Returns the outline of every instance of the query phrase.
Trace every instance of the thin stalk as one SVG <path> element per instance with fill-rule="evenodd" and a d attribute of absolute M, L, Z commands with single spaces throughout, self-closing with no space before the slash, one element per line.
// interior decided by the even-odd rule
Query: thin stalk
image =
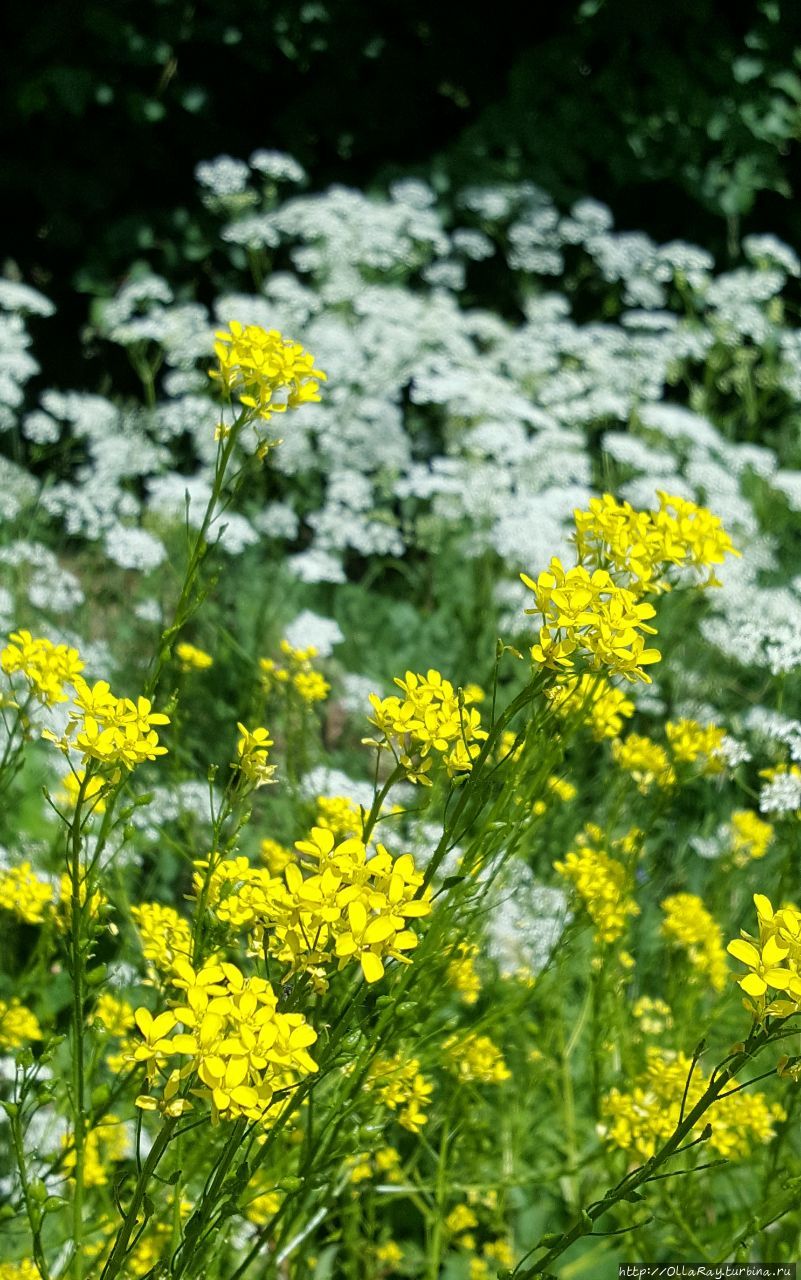
<path fill-rule="evenodd" d="M 28 1179 L 19 1107 L 11 1117 L 11 1126 L 12 1138 L 23 1197 L 30 1227 L 34 1260 L 41 1277 L 45 1280 L 51 1280 L 51 1274 L 44 1254 L 41 1237 L 42 1214 L 40 1208 L 34 1204 Z"/>
<path fill-rule="evenodd" d="M 84 989 L 83 907 L 81 901 L 81 811 L 90 775 L 88 769 L 79 787 L 69 840 L 71 894 L 70 901 L 70 962 L 72 982 L 72 1036 L 73 1137 L 75 1152 L 73 1203 L 73 1253 L 71 1269 L 74 1280 L 82 1280 L 83 1271 L 84 1165 L 86 1133 L 84 1015 L 85 994 Z M 86 900 L 88 905 L 89 893 L 86 885 Z"/>
<path fill-rule="evenodd" d="M 129 1244 L 145 1199 L 148 1184 L 170 1142 L 177 1122 L 177 1117 L 166 1120 L 157 1136 L 143 1165 L 135 1187 L 130 1205 L 120 1228 L 112 1251 L 100 1275 L 99 1280 L 115 1280 L 123 1268 L 129 1248 Z"/>

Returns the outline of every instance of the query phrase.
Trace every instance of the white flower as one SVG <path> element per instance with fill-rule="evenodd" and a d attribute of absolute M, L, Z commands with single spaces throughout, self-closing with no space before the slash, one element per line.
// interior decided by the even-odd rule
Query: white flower
<path fill-rule="evenodd" d="M 303 649 L 311 646 L 315 648 L 319 656 L 323 658 L 330 656 L 335 646 L 343 641 L 344 636 L 338 624 L 333 620 L 316 614 L 307 609 L 302 611 L 286 629 L 284 634 L 285 638 L 293 648 Z"/>

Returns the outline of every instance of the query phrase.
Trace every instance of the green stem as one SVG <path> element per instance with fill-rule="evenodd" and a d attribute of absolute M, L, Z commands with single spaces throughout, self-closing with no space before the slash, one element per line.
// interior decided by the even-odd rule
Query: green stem
<path fill-rule="evenodd" d="M 38 1206 L 34 1204 L 28 1179 L 19 1109 L 11 1116 L 11 1130 L 22 1192 L 31 1232 L 33 1256 L 42 1280 L 50 1280 L 50 1271 L 43 1250 L 41 1235 L 42 1214 Z"/>
<path fill-rule="evenodd" d="M 437 1163 L 435 1186 L 435 1202 L 433 1208 L 433 1218 L 427 1272 L 427 1280 L 438 1280 L 440 1268 L 443 1244 L 444 1212 L 447 1187 L 448 1152 L 450 1143 L 450 1117 L 451 1107 L 449 1107 L 444 1120 Z"/>
<path fill-rule="evenodd" d="M 73 1244 L 72 1273 L 75 1280 L 82 1280 L 83 1270 L 82 1258 L 84 1191 L 84 1156 L 86 1139 L 84 1013 L 84 963 L 83 930 L 84 914 L 81 899 L 81 811 L 91 772 L 87 769 L 79 788 L 70 834 L 70 962 L 72 982 L 72 1031 L 73 1035 L 72 1058 L 73 1117 L 75 1159 L 73 1201 Z M 87 884 L 85 890 L 87 905 L 89 901 Z"/>
<path fill-rule="evenodd" d="M 235 422 L 219 446 L 212 491 L 203 518 L 192 547 L 182 589 L 174 612 L 173 621 L 162 634 L 159 652 L 151 673 L 145 685 L 145 696 L 152 699 L 164 669 L 171 656 L 173 643 L 177 635 L 193 611 L 195 588 L 202 564 L 208 550 L 206 538 L 214 518 L 222 491 L 228 466 L 238 439 L 240 430 L 248 415 L 242 414 Z"/>
<path fill-rule="evenodd" d="M 506 727 L 518 712 L 530 703 L 541 683 L 536 678 L 508 705 L 493 725 L 472 770 L 465 782 L 452 816 L 445 829 L 425 873 L 423 888 L 428 886 L 451 845 L 457 841 L 453 833 L 468 804 L 476 794 L 484 775 L 488 759 Z"/>
<path fill-rule="evenodd" d="M 131 1202 L 119 1231 L 112 1251 L 100 1275 L 99 1280 L 112 1280 L 119 1275 L 125 1263 L 131 1236 L 136 1226 L 145 1197 L 148 1183 L 159 1163 L 170 1141 L 177 1122 L 177 1118 L 169 1118 L 164 1124 L 156 1138 L 146 1159 L 136 1184 Z"/>

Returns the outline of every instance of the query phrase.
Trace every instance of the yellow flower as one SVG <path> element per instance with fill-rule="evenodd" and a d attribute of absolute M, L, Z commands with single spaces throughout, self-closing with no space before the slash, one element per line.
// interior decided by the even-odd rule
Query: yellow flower
<path fill-rule="evenodd" d="M 362 836 L 362 817 L 361 810 L 350 798 L 338 796 L 322 796 L 317 799 L 317 816 L 315 826 L 333 831 L 337 837 L 345 837 Z"/>
<path fill-rule="evenodd" d="M 0 1000 L 0 1049 L 15 1050 L 32 1041 L 42 1039 L 42 1033 L 38 1020 L 31 1010 L 21 1004 L 18 999 L 12 998 L 10 1002 Z"/>
<path fill-rule="evenodd" d="M 773 839 L 774 829 L 771 824 L 763 820 L 752 810 L 737 810 L 732 813 L 730 822 L 731 842 L 735 863 L 739 866 L 745 865 L 749 859 L 759 859 L 764 857 Z"/>
<path fill-rule="evenodd" d="M 275 330 L 267 330 L 255 325 L 244 326 L 231 320 L 228 331 L 218 331 L 214 348 L 218 366 L 209 371 L 211 378 L 219 382 L 228 395 L 235 395 L 243 407 L 261 420 L 268 420 L 273 414 L 300 407 L 303 403 L 320 401 L 319 383 L 326 380 L 326 375 L 314 366 L 314 358 L 299 345 Z"/>
<path fill-rule="evenodd" d="M 476 944 L 460 943 L 457 948 L 457 956 L 448 964 L 447 975 L 448 982 L 459 994 L 463 1002 L 468 1006 L 476 1003 L 480 994 L 481 984 L 474 962 L 479 950 Z"/>
<path fill-rule="evenodd" d="M 236 749 L 238 766 L 242 773 L 256 788 L 275 782 L 276 766 L 268 764 L 268 752 L 273 743 L 266 728 L 258 727 L 251 731 L 242 724 L 238 723 L 240 735 Z"/>
<path fill-rule="evenodd" d="M 135 1024 L 133 1008 L 130 1003 L 104 991 L 98 998 L 91 1020 L 99 1021 L 109 1034 L 116 1037 L 122 1037 L 132 1030 Z"/>
<path fill-rule="evenodd" d="M 676 780 L 675 773 L 666 752 L 663 747 L 646 736 L 630 733 L 624 740 L 617 739 L 612 744 L 612 752 L 615 762 L 630 774 L 641 792 L 645 794 L 655 785 L 664 788 L 668 788 L 674 785 Z"/>
<path fill-rule="evenodd" d="M 30 924 L 42 924 L 48 909 L 53 904 L 54 892 L 52 884 L 40 878 L 33 870 L 30 862 L 26 861 L 16 867 L 0 871 L 0 908 L 11 912 L 24 922 Z"/>
<path fill-rule="evenodd" d="M 428 1120 L 426 1110 L 430 1103 L 434 1085 L 421 1074 L 419 1059 L 407 1058 L 400 1052 L 392 1057 L 377 1056 L 372 1063 L 365 1083 L 366 1087 L 374 1091 L 380 1101 L 392 1111 L 397 1112 L 398 1123 L 410 1132 L 419 1133 Z"/>
<path fill-rule="evenodd" d="M 478 1226 L 478 1219 L 473 1211 L 468 1205 L 463 1203 L 456 1206 L 445 1219 L 445 1227 L 452 1235 L 457 1235 Z"/>
<path fill-rule="evenodd" d="M 698 571 L 723 563 L 727 554 L 739 555 L 719 519 L 706 509 L 690 501 L 658 490 L 659 510 L 655 512 L 634 510 L 628 502 L 620 503 L 608 493 L 590 500 L 588 511 L 575 510 L 576 544 L 581 560 L 595 566 L 603 566 L 626 577 L 638 593 L 670 590 L 672 571 L 688 567 Z M 712 571 L 705 585 L 719 585 Z"/>
<path fill-rule="evenodd" d="M 709 1080 L 697 1065 L 690 1078 L 690 1059 L 681 1053 L 669 1053 L 652 1046 L 646 1050 L 647 1069 L 634 1080 L 628 1093 L 615 1088 L 602 1100 L 603 1122 L 600 1131 L 607 1144 L 624 1150 L 632 1160 L 641 1161 L 650 1157 L 674 1131 L 683 1108 L 685 1114 L 689 1113 L 708 1087 Z M 749 1157 L 753 1143 L 766 1143 L 775 1135 L 774 1124 L 786 1118 L 783 1109 L 776 1104 L 770 1105 L 763 1093 L 730 1091 L 717 1101 L 712 1109 L 699 1124 L 710 1124 L 709 1148 L 716 1154 L 730 1160 L 740 1160 Z"/>
<path fill-rule="evenodd" d="M 176 647 L 175 653 L 183 671 L 187 672 L 191 670 L 204 670 L 213 666 L 214 660 L 211 655 L 187 642 L 181 642 Z"/>
<path fill-rule="evenodd" d="M 574 715 L 587 723 L 596 740 L 617 737 L 623 726 L 623 718 L 631 718 L 635 709 L 634 703 L 599 673 L 586 674 L 560 682 L 545 691 L 551 705 L 560 717 L 565 718 Z"/>
<path fill-rule="evenodd" d="M 91 760 L 111 770 L 111 781 L 118 781 L 121 772 L 120 765 L 129 771 L 144 761 L 153 760 L 167 751 L 159 742 L 157 728 L 170 723 L 168 715 L 153 711 L 150 699 L 140 697 L 135 701 L 114 696 L 107 682 L 101 680 L 91 687 L 79 675 L 72 681 L 76 692 L 65 733 L 60 737 L 49 730 L 42 730 L 42 736 L 53 743 L 67 755 L 74 749 L 81 753 L 83 766 Z"/>
<path fill-rule="evenodd" d="M 514 1252 L 506 1239 L 500 1238 L 493 1241 L 488 1242 L 483 1246 L 482 1253 L 484 1258 L 502 1268 L 509 1270 L 514 1267 Z"/>
<path fill-rule="evenodd" d="M 330 690 L 330 684 L 313 664 L 317 654 L 317 649 L 311 646 L 304 649 L 295 648 L 287 640 L 282 640 L 280 646 L 285 662 L 280 663 L 271 658 L 261 658 L 259 662 L 262 686 L 266 693 L 278 691 L 284 694 L 296 694 L 304 705 L 310 706 L 325 700 Z"/>
<path fill-rule="evenodd" d="M 391 1270 L 396 1268 L 403 1260 L 403 1252 L 396 1242 L 389 1240 L 377 1246 L 375 1252 L 376 1261 L 380 1266 Z"/>
<path fill-rule="evenodd" d="M 644 636 L 657 634 L 647 621 L 656 615 L 651 604 L 640 602 L 632 591 L 617 584 L 606 570 L 596 569 L 591 572 L 580 565 L 565 570 L 560 560 L 554 556 L 548 569 L 535 580 L 521 573 L 522 582 L 535 594 L 535 607 L 524 612 L 541 616 L 539 640 L 530 651 L 535 663 L 549 667 L 560 673 L 573 674 L 576 657 L 596 668 L 623 675 L 627 680 L 651 682 L 643 667 L 661 660 L 659 651 L 645 647 Z"/>
<path fill-rule="evenodd" d="M 185 1108 L 186 1100 L 176 1096 L 181 1080 L 197 1077 L 199 1084 L 191 1092 L 211 1102 L 213 1120 L 241 1117 L 256 1121 L 267 1120 L 276 1090 L 280 1089 L 283 1097 L 303 1077 L 318 1070 L 308 1050 L 318 1037 L 301 1013 L 280 1013 L 272 986 L 260 977 L 246 978 L 234 964 L 211 964 L 196 972 L 185 962 L 180 962 L 172 983 L 183 990 L 185 1002 L 153 1019 L 146 1009 L 136 1010 L 136 1020 L 145 1042 L 135 1049 L 132 1060 L 148 1062 L 151 1085 L 165 1058 L 179 1056 L 190 1060 L 170 1074 L 160 1102 L 152 1093 L 137 1100 L 137 1105 L 148 1110 L 158 1106 L 172 1115 Z M 169 1037 L 177 1022 L 186 1030 Z"/>
<path fill-rule="evenodd" d="M 775 912 L 767 896 L 756 894 L 754 898 L 759 928 L 756 938 L 744 932 L 741 937 L 730 942 L 727 949 L 734 958 L 747 966 L 749 972 L 737 980 L 738 984 L 750 999 L 750 1005 L 756 1016 L 762 1017 L 768 1014 L 786 1016 L 797 1011 L 801 1003 L 801 912 L 790 905 Z M 778 999 L 771 998 L 774 991 L 782 993 Z"/>
<path fill-rule="evenodd" d="M 634 1001 L 632 1008 L 632 1015 L 639 1023 L 644 1035 L 658 1035 L 672 1026 L 672 1013 L 669 1005 L 661 999 L 643 996 Z"/>
<path fill-rule="evenodd" d="M 10 643 L 0 653 L 0 666 L 9 676 L 19 672 L 27 679 L 34 694 L 43 703 L 50 706 L 69 700 L 64 686 L 73 684 L 84 666 L 76 649 L 63 644 L 55 645 L 46 638 L 34 637 L 27 629 L 10 634 Z"/>
<path fill-rule="evenodd" d="M 631 873 L 624 863 L 613 857 L 597 844 L 602 837 L 601 831 L 594 831 L 587 836 L 580 837 L 577 848 L 569 852 L 563 860 L 554 863 L 555 870 L 573 884 L 595 927 L 595 939 L 607 944 L 615 941 L 625 932 L 627 917 L 639 914 L 639 909 L 630 892 Z"/>
<path fill-rule="evenodd" d="M 782 966 L 788 955 L 788 949 L 780 945 L 775 936 L 770 936 L 761 948 L 743 939 L 737 939 L 730 942 L 727 949 L 732 956 L 748 966 L 750 972 L 738 980 L 738 984 L 747 995 L 758 998 L 764 996 L 769 987 L 781 991 L 791 991 L 794 996 L 801 996 L 801 980 L 789 969 Z"/>
<path fill-rule="evenodd" d="M 724 771 L 725 761 L 720 753 L 725 736 L 724 729 L 713 725 L 703 726 L 691 719 L 683 719 L 676 722 L 666 722 L 666 736 L 676 762 L 692 764 L 703 758 L 703 771 L 709 775 Z"/>
<path fill-rule="evenodd" d="M 156 903 L 146 903 L 131 907 L 131 915 L 136 925 L 145 959 L 164 975 L 171 971 L 178 957 L 188 958 L 192 949 L 192 938 L 189 924 L 171 907 Z"/>
<path fill-rule="evenodd" d="M 41 1274 L 35 1262 L 30 1259 L 24 1259 L 18 1262 L 0 1262 L 0 1280 L 40 1280 Z"/>
<path fill-rule="evenodd" d="M 480 712 L 473 707 L 468 707 L 465 698 L 436 669 L 429 669 L 425 675 L 407 671 L 404 678 L 395 678 L 395 684 L 402 690 L 403 698 L 393 695 L 383 699 L 374 694 L 369 695 L 374 716 L 369 719 L 385 736 L 375 744 L 392 752 L 404 767 L 408 781 L 431 785 L 428 776 L 434 753 L 442 757 L 449 778 L 460 778 L 470 772 L 488 734 L 481 726 Z"/>
<path fill-rule="evenodd" d="M 500 1050 L 488 1036 L 473 1032 L 453 1034 L 444 1041 L 443 1048 L 447 1068 L 456 1074 L 461 1081 L 467 1083 L 500 1084 L 512 1077 Z"/>
<path fill-rule="evenodd" d="M 72 809 L 76 807 L 82 788 L 84 801 L 93 811 L 99 814 L 105 813 L 106 805 L 101 794 L 107 784 L 107 779 L 98 775 L 90 776 L 87 781 L 85 769 L 80 769 L 76 771 L 69 771 L 61 780 L 62 790 L 55 796 L 58 802 Z"/>
<path fill-rule="evenodd" d="M 294 857 L 293 851 L 283 846 L 278 842 L 269 838 L 264 838 L 260 844 L 260 855 L 272 874 L 278 875 Z M 318 822 L 318 826 L 324 824 Z"/>
<path fill-rule="evenodd" d="M 722 991 L 726 984 L 727 973 L 722 930 L 704 906 L 700 898 L 688 893 L 680 893 L 667 898 L 661 904 L 665 917 L 662 926 L 663 935 L 685 950 L 691 966 L 703 977 L 707 979 L 715 991 Z"/>

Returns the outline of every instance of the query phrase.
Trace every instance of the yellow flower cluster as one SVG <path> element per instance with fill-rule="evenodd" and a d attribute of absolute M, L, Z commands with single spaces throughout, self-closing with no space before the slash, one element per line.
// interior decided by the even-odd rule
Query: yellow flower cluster
<path fill-rule="evenodd" d="M 372 983 L 383 978 L 386 958 L 408 963 L 406 953 L 418 945 L 416 936 L 408 926 L 408 921 L 431 913 L 430 891 L 420 895 L 423 880 L 410 853 L 394 858 L 381 843 L 368 859 L 366 845 L 354 837 L 337 843 L 332 830 L 314 827 L 308 839 L 295 845 L 302 858 L 287 864 L 282 879 L 261 868 L 252 868 L 245 858 L 220 861 L 211 872 L 206 901 L 217 917 L 237 928 L 252 930 L 254 949 L 261 953 L 263 946 L 294 971 L 307 970 L 324 983 L 323 967 L 335 960 L 340 969 L 352 960 L 359 960 L 365 979 Z M 196 878 L 196 893 L 202 879 Z"/>
<path fill-rule="evenodd" d="M 113 1115 L 105 1115 L 99 1123 L 87 1132 L 83 1154 L 83 1174 L 85 1187 L 107 1186 L 115 1175 L 112 1165 L 126 1158 L 128 1151 L 128 1142 L 123 1122 Z M 64 1149 L 63 1164 L 68 1176 L 72 1176 L 76 1163 L 76 1154 L 74 1145 L 66 1135 L 61 1142 Z"/>
<path fill-rule="evenodd" d="M 260 1226 L 266 1224 L 280 1208 L 281 1202 L 281 1194 L 274 1190 L 263 1190 L 250 1198 L 243 1204 L 243 1212 L 248 1221 Z M 253 1189 L 252 1182 L 248 1189 L 248 1196 Z"/>
<path fill-rule="evenodd" d="M 274 744 L 266 728 L 260 726 L 250 731 L 242 724 L 238 722 L 239 736 L 236 748 L 236 765 L 247 780 L 255 789 L 275 782 L 276 767 L 268 762 L 269 750 Z"/>
<path fill-rule="evenodd" d="M 16 998 L 12 998 L 10 1002 L 0 1000 L 0 1049 L 15 1050 L 32 1041 L 42 1039 L 42 1033 L 38 1020 L 32 1011 L 25 1006 Z"/>
<path fill-rule="evenodd" d="M 30 861 L 24 861 L 19 866 L 0 871 L 0 908 L 11 912 L 22 922 L 30 924 L 41 924 L 53 902 L 54 896 L 53 884 L 41 879 L 33 870 Z"/>
<path fill-rule="evenodd" d="M 773 839 L 774 831 L 773 825 L 763 820 L 753 810 L 737 810 L 732 813 L 730 821 L 730 839 L 736 865 L 743 866 L 750 860 L 764 857 Z"/>
<path fill-rule="evenodd" d="M 427 1121 L 426 1109 L 430 1104 L 434 1085 L 421 1074 L 419 1059 L 406 1057 L 400 1052 L 391 1057 L 377 1056 L 371 1064 L 365 1084 L 389 1110 L 397 1114 L 398 1123 L 412 1133 L 419 1133 Z"/>
<path fill-rule="evenodd" d="M 654 785 L 664 788 L 672 787 L 676 781 L 676 775 L 666 750 L 647 736 L 631 733 L 624 739 L 616 739 L 612 744 L 613 758 L 619 766 L 631 775 L 639 790 L 645 795 Z"/>
<path fill-rule="evenodd" d="M 192 937 L 189 924 L 172 907 L 156 903 L 145 903 L 131 907 L 131 914 L 136 926 L 145 959 L 163 976 L 172 972 L 177 959 L 189 959 L 192 951 Z"/>
<path fill-rule="evenodd" d="M 391 695 L 383 699 L 371 693 L 370 702 L 374 713 L 370 720 L 384 735 L 381 741 L 365 740 L 393 753 L 406 772 L 409 781 L 432 785 L 428 776 L 433 764 L 432 752 L 442 756 L 449 778 L 461 777 L 470 771 L 488 734 L 481 726 L 481 715 L 437 670 L 429 669 L 425 675 L 407 671 L 404 679 L 396 678 L 395 682 L 404 696 Z"/>
<path fill-rule="evenodd" d="M 657 634 L 649 622 L 656 612 L 642 597 L 646 593 L 669 589 L 666 573 L 673 567 L 690 566 L 698 570 L 722 563 L 727 553 L 736 553 L 718 518 L 694 503 L 660 492 L 657 513 L 637 511 L 608 494 L 590 501 L 589 510 L 574 512 L 578 564 L 567 569 L 557 557 L 535 580 L 524 574 L 521 579 L 535 594 L 535 607 L 525 612 L 541 617 L 538 640 L 530 651 L 534 662 L 552 669 L 561 677 L 573 677 L 576 664 L 623 675 L 628 681 L 651 681 L 644 668 L 660 660 L 659 650 L 646 647 L 645 636 Z M 712 571 L 707 585 L 717 582 Z"/>
<path fill-rule="evenodd" d="M 478 1219 L 474 1211 L 469 1205 L 462 1203 L 454 1207 L 445 1219 L 445 1227 L 450 1234 L 456 1236 L 473 1229 L 478 1225 Z"/>
<path fill-rule="evenodd" d="M 621 674 L 629 681 L 651 681 L 643 668 L 660 660 L 659 650 L 646 647 L 644 636 L 657 634 L 647 621 L 656 615 L 653 606 L 639 600 L 633 591 L 617 584 L 605 569 L 589 570 L 580 565 L 565 569 L 559 559 L 553 557 L 548 570 L 541 572 L 535 580 L 522 573 L 522 580 L 535 594 L 535 607 L 524 612 L 542 617 L 538 641 L 530 650 L 534 662 L 552 669 L 561 675 L 573 675 L 576 660 L 593 668 Z"/>
<path fill-rule="evenodd" d="M 72 880 L 67 874 L 63 874 L 59 879 L 58 907 L 55 924 L 62 930 L 70 926 L 72 909 Z M 89 895 L 86 917 L 89 922 L 94 923 L 103 911 L 108 908 L 108 899 L 101 889 L 94 889 Z M 78 900 L 83 908 L 87 905 L 88 884 L 89 874 L 86 866 L 82 866 L 79 871 Z"/>
<path fill-rule="evenodd" d="M 481 1256 L 476 1255 L 470 1259 L 469 1272 L 469 1280 L 493 1280 L 497 1274 L 511 1271 L 515 1262 L 515 1254 L 508 1241 L 503 1237 L 487 1242 L 482 1246 Z"/>
<path fill-rule="evenodd" d="M 142 1039 L 132 1054 L 133 1062 L 145 1064 L 151 1090 L 159 1077 L 163 1081 L 160 1095 L 151 1092 L 136 1099 L 139 1107 L 178 1116 L 191 1107 L 186 1091 L 211 1103 L 213 1121 L 241 1116 L 256 1122 L 267 1118 L 276 1090 L 287 1091 L 318 1067 L 307 1051 L 318 1037 L 301 1013 L 279 1013 L 273 987 L 263 979 L 245 976 L 234 964 L 209 964 L 196 972 L 186 960 L 176 959 L 170 982 L 183 993 L 179 1003 L 155 1017 L 145 1008 L 136 1009 L 135 1017 Z M 188 1061 L 167 1071 L 167 1060 L 179 1055 Z M 184 1030 L 172 1035 L 178 1025 Z"/>
<path fill-rule="evenodd" d="M 446 1067 L 464 1083 L 499 1084 L 511 1078 L 511 1073 L 507 1066 L 501 1051 L 490 1037 L 476 1032 L 455 1033 L 448 1037 L 443 1044 L 443 1052 Z"/>
<path fill-rule="evenodd" d="M 590 826 L 577 839 L 577 847 L 569 852 L 564 859 L 554 863 L 555 870 L 573 885 L 594 925 L 596 941 L 607 943 L 615 942 L 625 931 L 628 917 L 638 915 L 640 910 L 630 893 L 631 875 L 626 864 L 613 857 L 602 847 L 603 834 L 598 827 Z M 622 851 L 628 855 L 635 846 L 635 835 L 622 841 Z"/>
<path fill-rule="evenodd" d="M 363 1153 L 354 1157 L 349 1161 L 350 1175 L 350 1181 L 356 1183 L 371 1180 L 380 1180 L 391 1183 L 400 1183 L 403 1179 L 400 1154 L 396 1148 L 389 1146 L 381 1148 L 373 1153 Z"/>
<path fill-rule="evenodd" d="M 634 702 L 599 673 L 585 674 L 554 685 L 545 692 L 551 706 L 563 719 L 574 716 L 587 723 L 595 739 L 614 738 L 621 732 L 624 718 L 631 718 L 635 709 Z"/>
<path fill-rule="evenodd" d="M 712 566 L 723 564 L 726 554 L 739 555 L 719 519 L 706 509 L 678 496 L 658 491 L 659 508 L 656 512 L 636 511 L 627 502 L 619 503 L 610 493 L 590 500 L 588 511 L 575 511 L 576 543 L 580 559 L 591 565 L 604 566 L 629 576 L 637 593 L 668 590 L 670 585 L 665 575 L 673 568 L 690 567 L 697 571 L 711 569 L 706 585 L 718 585 Z"/>
<path fill-rule="evenodd" d="M 363 828 L 361 810 L 350 798 L 339 796 L 320 796 L 317 800 L 316 826 L 332 831 L 337 838 L 361 836 Z"/>
<path fill-rule="evenodd" d="M 0 1280 L 40 1280 L 41 1273 L 33 1260 L 24 1258 L 21 1262 L 0 1262 Z"/>
<path fill-rule="evenodd" d="M 397 1268 L 403 1260 L 403 1251 L 397 1243 L 391 1240 L 388 1240 L 375 1247 L 375 1257 L 377 1265 L 384 1271 L 391 1271 Z"/>
<path fill-rule="evenodd" d="M 133 1008 L 129 1003 L 107 992 L 103 992 L 98 998 L 93 1014 L 93 1020 L 100 1022 L 108 1034 L 117 1037 L 122 1037 L 133 1030 L 134 1024 Z"/>
<path fill-rule="evenodd" d="M 679 1119 L 691 1062 L 683 1053 L 669 1054 L 651 1046 L 647 1051 L 647 1066 L 628 1093 L 614 1088 L 602 1101 L 602 1135 L 609 1145 L 622 1149 L 633 1159 L 640 1161 L 650 1157 L 674 1131 Z M 722 1096 L 703 1120 L 703 1124 L 710 1123 L 712 1131 L 708 1146 L 718 1155 L 730 1160 L 738 1160 L 748 1157 L 754 1144 L 769 1142 L 774 1135 L 774 1124 L 786 1118 L 783 1109 L 778 1104 L 769 1104 L 763 1093 L 745 1090 Z M 696 1065 L 686 1096 L 685 1113 L 690 1111 L 703 1094 L 710 1082 Z"/>
<path fill-rule="evenodd" d="M 187 642 L 181 642 L 176 646 L 175 654 L 183 671 L 188 672 L 192 670 L 206 670 L 213 666 L 214 660 L 209 653 Z"/>
<path fill-rule="evenodd" d="M 703 773 L 712 774 L 722 772 L 725 766 L 721 751 L 725 735 L 725 729 L 712 725 L 703 726 L 691 719 L 684 719 L 674 722 L 668 721 L 666 725 L 666 736 L 675 761 L 681 764 L 693 764 L 703 759 Z"/>
<path fill-rule="evenodd" d="M 734 958 L 747 966 L 749 972 L 738 980 L 738 984 L 749 998 L 755 1015 L 761 1018 L 767 1015 L 787 1016 L 801 1008 L 801 911 L 789 905 L 775 911 L 766 895 L 756 894 L 754 898 L 758 922 L 758 934 L 753 936 L 743 931 L 741 937 L 728 943 L 727 950 Z M 782 993 L 778 998 L 773 998 L 771 992 Z"/>
<path fill-rule="evenodd" d="M 689 893 L 678 893 L 665 899 L 661 904 L 664 915 L 661 932 L 670 941 L 685 951 L 691 966 L 717 991 L 723 990 L 727 980 L 727 969 L 722 930 L 697 896 Z"/>
<path fill-rule="evenodd" d="M 75 693 L 65 733 L 60 737 L 48 730 L 42 731 L 44 736 L 66 754 L 75 751 L 80 753 L 83 766 L 94 760 L 101 769 L 111 769 L 111 780 L 118 781 L 122 767 L 130 771 L 139 764 L 166 753 L 166 748 L 160 745 L 156 726 L 169 725 L 169 717 L 162 713 L 154 712 L 149 698 L 140 697 L 136 700 L 115 697 L 106 681 L 100 681 L 91 686 L 78 675 L 73 682 Z"/>
<path fill-rule="evenodd" d="M 458 944 L 456 957 L 450 961 L 447 971 L 447 979 L 449 983 L 459 994 L 464 1004 L 471 1006 L 477 1002 L 481 988 L 481 982 L 474 963 L 480 949 L 476 944 L 463 943 Z"/>
<path fill-rule="evenodd" d="M 314 366 L 314 358 L 299 345 L 275 330 L 267 330 L 255 325 L 244 326 L 231 320 L 228 331 L 217 332 L 214 349 L 218 364 L 208 375 L 220 383 L 228 395 L 235 395 L 244 408 L 263 420 L 268 420 L 273 414 L 300 407 L 304 403 L 319 401 L 319 381 L 326 381 L 326 375 Z"/>
<path fill-rule="evenodd" d="M 632 1009 L 632 1014 L 639 1024 L 642 1031 L 645 1035 L 659 1035 L 664 1031 L 672 1027 L 673 1022 L 671 1008 L 666 1002 L 658 998 L 643 996 L 635 1000 Z"/>
<path fill-rule="evenodd" d="M 20 672 L 28 682 L 34 695 L 44 704 L 50 706 L 67 701 L 69 697 L 64 685 L 72 685 L 84 667 L 77 650 L 64 644 L 54 644 L 44 637 L 34 637 L 27 629 L 11 633 L 8 645 L 0 651 L 0 666 L 8 676 Z"/>
<path fill-rule="evenodd" d="M 549 775 L 545 783 L 548 798 L 553 797 L 563 803 L 567 803 L 576 797 L 577 791 L 576 785 L 557 775 Z M 548 799 L 540 798 L 532 804 L 532 813 L 539 817 L 546 813 L 548 809 Z"/>
<path fill-rule="evenodd" d="M 289 862 L 293 861 L 295 855 L 293 851 L 271 838 L 265 838 L 260 841 L 259 852 L 261 857 L 274 876 L 281 873 Z"/>
<path fill-rule="evenodd" d="M 106 803 L 102 796 L 107 781 L 99 775 L 91 775 L 87 778 L 86 770 L 82 769 L 70 770 L 61 780 L 61 790 L 56 797 L 57 801 L 72 810 L 77 806 L 79 798 L 83 793 L 84 802 L 88 808 L 99 814 L 105 813 Z"/>
<path fill-rule="evenodd" d="M 262 686 L 265 692 L 276 690 L 294 690 L 304 704 L 311 705 L 325 700 L 330 690 L 330 685 L 319 670 L 314 667 L 314 660 L 318 655 L 317 649 L 312 646 L 302 649 L 295 648 L 286 640 L 282 640 L 279 646 L 286 662 L 280 663 L 271 658 L 260 658 L 259 663 Z"/>

